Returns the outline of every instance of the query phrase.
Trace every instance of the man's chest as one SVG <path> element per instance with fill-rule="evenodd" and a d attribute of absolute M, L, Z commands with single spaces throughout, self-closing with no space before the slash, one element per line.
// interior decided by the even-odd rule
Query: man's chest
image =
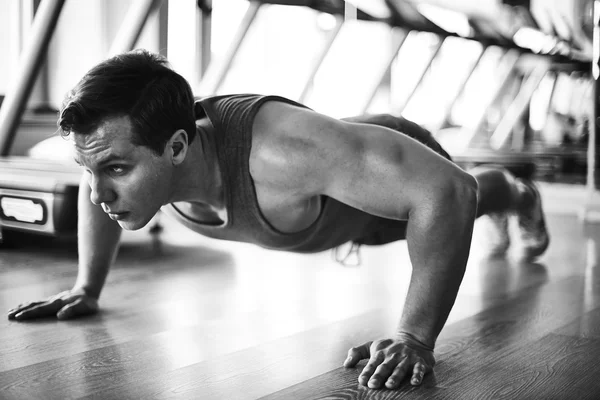
<path fill-rule="evenodd" d="M 320 215 L 322 207 L 322 196 L 302 197 L 297 197 L 276 189 L 265 187 L 261 185 L 256 185 L 255 188 L 258 207 L 262 215 L 267 221 L 272 226 L 280 232 L 291 233 L 302 231 L 312 225 Z"/>
<path fill-rule="evenodd" d="M 255 217 L 265 219 L 270 225 L 279 231 L 286 233 L 292 233 L 301 231 L 307 228 L 315 222 L 321 211 L 322 201 L 320 196 L 301 199 L 276 190 L 257 185 L 255 187 L 256 199 L 245 198 L 243 204 L 213 206 L 201 203 L 183 202 L 176 204 L 177 209 L 188 218 L 202 224 L 214 226 L 224 225 L 229 219 L 229 213 L 240 213 L 244 207 L 244 213 L 251 213 L 254 209 L 260 214 Z"/>

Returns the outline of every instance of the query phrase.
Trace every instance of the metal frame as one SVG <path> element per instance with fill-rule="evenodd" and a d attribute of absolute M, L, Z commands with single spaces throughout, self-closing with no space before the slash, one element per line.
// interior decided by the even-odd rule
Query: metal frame
<path fill-rule="evenodd" d="M 109 51 L 109 56 L 113 56 L 126 51 L 133 49 L 139 38 L 147 20 L 151 13 L 160 7 L 163 0 L 137 0 L 129 7 L 128 11 L 112 44 Z"/>
<path fill-rule="evenodd" d="M 505 112 L 496 128 L 490 138 L 490 144 L 493 149 L 500 149 L 506 145 L 512 133 L 513 133 L 513 140 L 512 146 L 513 150 L 523 150 L 524 146 L 524 137 L 514 134 L 513 129 L 515 125 L 521 118 L 528 107 L 535 91 L 549 70 L 550 66 L 547 60 L 543 59 L 529 72 L 522 83 L 518 93 Z"/>
<path fill-rule="evenodd" d="M 51 106 L 50 94 L 49 79 L 49 68 L 48 63 L 46 58 L 44 58 L 43 63 L 40 70 L 38 74 L 38 78 L 32 90 L 35 95 L 37 85 L 39 97 L 35 100 L 39 101 L 36 105 L 35 110 L 37 111 L 56 112 L 55 108 Z M 34 16 L 38 9 L 42 0 L 34 0 L 33 2 Z"/>
<path fill-rule="evenodd" d="M 469 81 L 478 67 L 486 52 L 488 51 L 489 47 L 483 47 L 477 58 L 468 72 L 460 83 L 459 87 L 455 94 L 450 100 L 439 123 L 432 127 L 431 130 L 435 132 L 442 128 L 446 126 L 449 121 L 453 108 L 457 100 L 462 96 L 467 85 Z"/>
<path fill-rule="evenodd" d="M 167 57 L 168 41 L 168 19 L 169 1 L 163 1 L 157 11 L 158 15 L 158 31 L 159 52 L 162 56 Z"/>
<path fill-rule="evenodd" d="M 19 73 L 13 86 L 8 90 L 0 111 L 0 156 L 7 156 L 12 146 L 18 125 L 38 74 L 41 69 L 60 14 L 66 0 L 44 0 L 40 5 L 38 12 L 35 16 L 29 40 L 22 53 L 19 65 Z"/>
<path fill-rule="evenodd" d="M 309 74 L 303 89 L 298 99 L 299 102 L 302 103 L 306 100 L 313 86 L 315 78 L 317 74 L 332 46 L 339 34 L 343 26 L 344 22 L 344 18 L 338 15 L 334 15 L 336 22 L 335 26 L 332 30 Z"/>
<path fill-rule="evenodd" d="M 396 111 L 400 116 L 406 108 L 423 81 L 427 73 L 430 69 L 433 62 L 439 53 L 442 47 L 445 42 L 446 37 L 439 37 L 439 41 L 436 45 L 433 52 L 431 53 L 427 62 L 422 71 L 415 84 L 403 102 Z"/>
<path fill-rule="evenodd" d="M 386 77 L 403 44 L 404 44 L 410 32 L 400 28 L 392 28 L 391 32 L 394 40 L 392 49 L 389 58 L 383 64 L 383 66 L 379 73 L 379 77 L 377 83 L 367 97 L 361 109 L 360 113 L 365 114 L 372 103 L 378 91 Z"/>
<path fill-rule="evenodd" d="M 212 27 L 212 1 L 209 5 L 210 9 L 204 9 L 198 6 L 197 18 L 196 22 L 198 29 L 198 33 L 200 37 L 200 40 L 196 41 L 197 48 L 196 49 L 197 65 L 199 66 L 198 77 L 198 82 L 202 82 L 201 81 L 209 67 L 211 61 Z"/>
<path fill-rule="evenodd" d="M 385 3 L 392 12 L 395 21 L 391 22 L 396 26 L 403 27 L 407 29 L 431 32 L 444 37 L 451 36 L 457 36 L 443 29 L 423 15 L 411 1 L 403 0 L 385 0 Z"/>
<path fill-rule="evenodd" d="M 9 155 L 22 115 L 32 91 L 34 83 L 44 64 L 50 41 L 56 28 L 57 22 L 66 0 L 43 0 L 40 5 L 35 17 L 28 42 L 23 50 L 19 65 L 20 72 L 14 85 L 8 90 L 0 111 L 0 157 Z M 126 16 L 109 51 L 109 55 L 114 55 L 132 49 L 139 38 L 145 23 L 152 11 L 160 7 L 164 0 L 137 0 L 130 7 Z"/>
<path fill-rule="evenodd" d="M 259 11 L 263 4 L 257 1 L 250 1 L 249 5 L 231 44 L 227 51 L 223 60 L 218 66 L 214 62 L 210 63 L 199 86 L 199 92 L 202 96 L 215 95 L 222 85 L 245 38 L 249 29 L 255 20 Z"/>
<path fill-rule="evenodd" d="M 298 98 L 300 102 L 305 101 L 309 94 L 314 80 L 331 47 L 335 41 L 343 25 L 344 19 L 341 13 L 333 7 L 330 7 L 327 2 L 323 2 L 323 7 L 318 7 L 318 3 L 306 2 L 300 2 L 293 0 L 286 1 L 282 0 L 250 0 L 249 5 L 231 44 L 228 49 L 222 62 L 218 64 L 210 63 L 205 71 L 198 87 L 198 91 L 201 96 L 209 96 L 217 93 L 225 80 L 227 74 L 231 69 L 233 62 L 239 51 L 250 27 L 254 22 L 261 7 L 265 5 L 276 5 L 299 6 L 309 7 L 317 11 L 331 13 L 336 19 L 336 25 L 324 46 L 318 58 L 309 74 L 302 91 Z M 372 17 L 349 3 L 344 3 L 344 15 L 348 15 L 351 19 L 368 20 L 376 20 Z"/>
<path fill-rule="evenodd" d="M 475 137 L 480 134 L 484 125 L 486 116 L 489 108 L 499 100 L 506 90 L 517 67 L 518 62 L 521 57 L 521 53 L 518 51 L 510 48 L 503 57 L 502 64 L 499 69 L 498 74 L 498 79 L 500 83 L 487 103 L 472 129 L 467 130 L 462 134 L 466 135 L 464 139 L 469 148 L 473 142 Z"/>

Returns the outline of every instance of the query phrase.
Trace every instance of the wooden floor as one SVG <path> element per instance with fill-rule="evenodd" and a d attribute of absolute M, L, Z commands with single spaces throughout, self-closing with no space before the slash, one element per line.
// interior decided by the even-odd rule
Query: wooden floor
<path fill-rule="evenodd" d="M 331 260 L 331 254 L 301 255 L 271 252 L 247 245 L 210 241 L 164 220 L 166 228 L 161 240 L 154 240 L 145 232 L 128 233 L 101 299 L 102 312 L 94 317 L 62 323 L 52 319 L 22 323 L 2 319 L 0 323 L 0 399 L 153 399 L 158 398 L 207 399 L 473 399 L 600 399 L 600 274 L 598 264 L 600 225 L 583 225 L 573 216 L 552 214 L 548 220 L 553 241 L 548 252 L 537 264 L 520 264 L 509 260 L 485 260 L 482 251 L 482 220 L 478 223 L 467 273 L 451 318 L 437 343 L 437 369 L 418 389 L 407 385 L 397 391 L 371 390 L 356 383 L 364 361 L 355 370 L 341 367 L 349 347 L 391 334 L 400 314 L 411 268 L 404 242 L 362 250 L 362 267 L 343 267 Z M 19 303 L 48 296 L 70 287 L 76 275 L 76 248 L 71 244 L 29 241 L 14 248 L 0 248 L 0 309 L 8 310 Z"/>

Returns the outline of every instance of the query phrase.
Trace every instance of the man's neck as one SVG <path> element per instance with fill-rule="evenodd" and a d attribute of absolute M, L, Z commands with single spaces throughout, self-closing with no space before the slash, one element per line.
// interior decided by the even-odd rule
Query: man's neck
<path fill-rule="evenodd" d="M 185 201 L 205 204 L 214 208 L 220 208 L 224 206 L 224 199 L 221 174 L 215 144 L 212 136 L 204 129 L 200 127 L 197 130 L 197 134 L 189 148 L 184 162 L 179 166 L 175 176 L 176 182 L 174 182 L 175 190 L 169 202 L 178 202 Z"/>

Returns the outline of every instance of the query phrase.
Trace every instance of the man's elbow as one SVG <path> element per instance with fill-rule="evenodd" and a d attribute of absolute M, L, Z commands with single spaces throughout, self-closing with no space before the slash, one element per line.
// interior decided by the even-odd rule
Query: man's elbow
<path fill-rule="evenodd" d="M 447 215 L 451 215 L 454 218 L 465 221 L 474 220 L 477 213 L 478 195 L 478 184 L 475 178 L 471 175 L 463 171 L 459 171 L 450 177 L 446 176 L 446 179 L 437 186 L 438 190 L 436 195 L 432 197 L 433 202 L 432 207 Z"/>
<path fill-rule="evenodd" d="M 465 172 L 463 172 L 453 181 L 449 193 L 454 203 L 459 206 L 468 217 L 474 219 L 477 213 L 478 199 L 478 193 L 479 193 L 477 180 L 471 175 Z"/>

